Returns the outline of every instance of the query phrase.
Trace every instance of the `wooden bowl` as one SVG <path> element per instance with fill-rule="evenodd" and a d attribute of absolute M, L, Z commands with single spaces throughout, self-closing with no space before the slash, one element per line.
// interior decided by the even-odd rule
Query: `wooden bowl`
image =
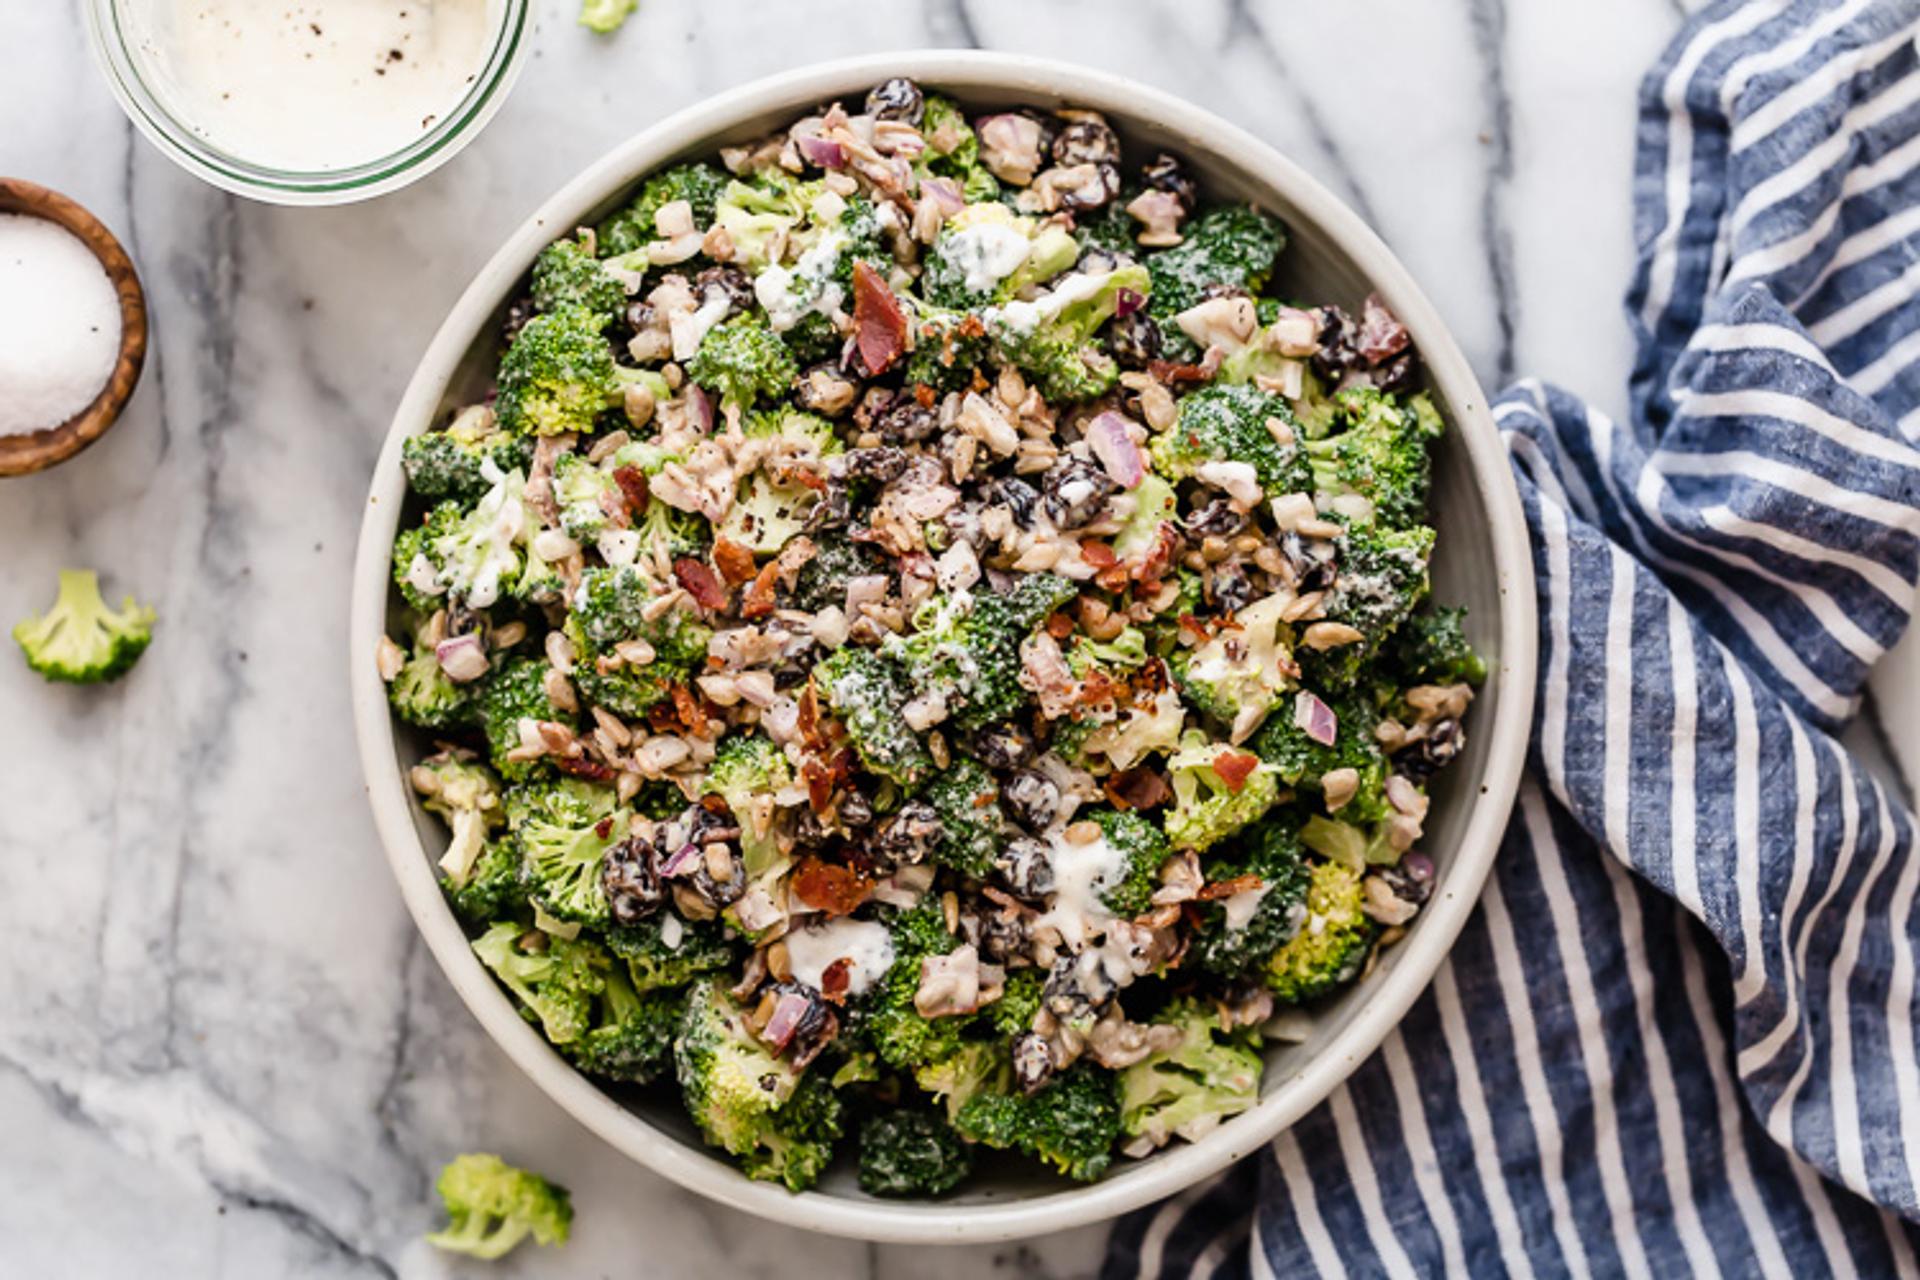
<path fill-rule="evenodd" d="M 0 177 L 0 214 L 18 214 L 43 218 L 59 225 L 80 239 L 99 260 L 118 296 L 121 318 L 120 350 L 110 377 L 90 404 L 59 425 L 31 433 L 0 435 L 0 477 L 23 475 L 50 467 L 82 451 L 103 435 L 118 418 L 138 382 L 146 353 L 148 330 L 144 292 L 132 263 L 118 239 L 90 212 L 64 195 L 24 180 Z"/>

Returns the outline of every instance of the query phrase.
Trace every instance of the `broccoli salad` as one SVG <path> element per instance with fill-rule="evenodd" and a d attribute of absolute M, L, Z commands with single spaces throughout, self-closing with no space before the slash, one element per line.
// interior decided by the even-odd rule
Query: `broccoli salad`
<path fill-rule="evenodd" d="M 1115 130 L 1089 110 L 968 112 L 897 78 L 762 140 L 656 173 L 605 220 L 546 247 L 505 317 L 495 391 L 404 446 L 412 504 L 393 552 L 396 628 L 378 654 L 394 713 L 424 739 L 412 786 L 449 827 L 442 884 L 480 959 L 563 1056 L 615 1090 L 675 1090 L 703 1135 L 751 1176 L 805 1190 L 843 1153 L 870 1194 L 927 1197 L 961 1186 L 985 1150 L 1016 1152 L 1077 1180 L 1208 1130 L 1258 1101 L 1262 1035 L 1364 974 L 1430 896 L 1434 866 L 1419 850 L 1430 778 L 1462 749 L 1464 713 L 1485 672 L 1454 611 L 1429 602 L 1429 448 L 1443 430 L 1406 330 L 1376 297 L 1348 310 L 1273 288 L 1286 231 L 1261 209 L 1210 201 L 1176 155 L 1125 156 Z"/>

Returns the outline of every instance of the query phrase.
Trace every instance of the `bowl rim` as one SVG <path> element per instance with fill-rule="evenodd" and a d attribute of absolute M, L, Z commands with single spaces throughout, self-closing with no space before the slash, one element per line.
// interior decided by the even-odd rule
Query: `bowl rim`
<path fill-rule="evenodd" d="M 407 908 L 447 977 L 486 1030 L 536 1085 L 575 1119 L 627 1156 L 687 1189 L 762 1218 L 832 1235 L 898 1243 L 991 1242 L 1057 1231 L 1107 1219 L 1180 1191 L 1260 1147 L 1322 1100 L 1374 1051 L 1430 982 L 1480 896 L 1515 797 L 1530 732 L 1537 644 L 1530 548 L 1517 489 L 1484 393 L 1445 324 L 1403 266 L 1361 218 L 1306 172 L 1246 131 L 1184 100 L 1119 75 L 1045 58 L 978 51 L 902 51 L 818 63 L 740 86 L 668 116 L 610 150 L 541 204 L 480 270 L 432 340 L 401 401 L 374 472 L 356 554 L 349 638 L 350 690 L 364 779 L 377 828 Z M 396 760 L 396 738 L 373 655 L 387 618 L 390 549 L 405 488 L 399 458 L 402 439 L 430 420 L 477 334 L 542 245 L 636 178 L 764 110 L 832 99 L 894 74 L 970 90 L 1048 95 L 1204 138 L 1221 162 L 1286 194 L 1299 212 L 1345 252 L 1414 335 L 1429 376 L 1442 390 L 1484 506 L 1500 608 L 1497 705 L 1476 731 L 1490 736 L 1487 762 L 1467 825 L 1420 926 L 1399 944 L 1403 954 L 1321 1053 L 1248 1111 L 1197 1142 L 1167 1149 L 1119 1176 L 1005 1204 L 881 1203 L 754 1182 L 715 1155 L 693 1149 L 622 1106 L 566 1063 L 517 1012 L 477 959 L 437 886 Z"/>

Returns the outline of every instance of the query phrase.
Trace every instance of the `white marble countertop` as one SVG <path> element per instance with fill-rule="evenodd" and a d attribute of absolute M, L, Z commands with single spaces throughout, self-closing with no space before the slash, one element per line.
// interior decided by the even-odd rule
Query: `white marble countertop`
<path fill-rule="evenodd" d="M 392 409 L 418 355 L 468 277 L 539 199 L 618 139 L 706 93 L 810 60 L 887 47 L 966 44 L 1069 56 L 1182 93 L 1265 136 L 1362 209 L 1433 295 L 1490 386 L 1524 370 L 1622 409 L 1630 343 L 1619 305 L 1632 253 L 1627 193 L 1636 83 L 1682 16 L 1667 0 L 1570 6 L 1547 0 L 1372 0 L 1314 5 L 1253 0 L 922 0 L 651 0 L 619 36 L 599 41 L 571 24 L 572 0 L 541 0 L 536 51 L 511 101 L 472 149 L 416 187 L 368 206 L 300 212 L 246 204 L 189 179 L 133 133 L 91 65 L 74 5 L 0 4 L 0 170 L 67 191 L 116 228 L 144 271 L 157 343 L 128 416 L 100 446 L 52 473 L 0 485 L 0 619 L 43 606 L 58 566 L 88 564 L 160 608 L 158 640 L 130 680 L 102 692 L 49 687 L 0 657 L 0 990 L 0 1273 L 75 1276 L 437 1275 L 442 1265 L 418 1239 L 433 1220 L 432 1173 L 458 1149 L 498 1149 L 572 1186 L 580 1213 L 566 1253 L 523 1256 L 499 1275 L 680 1275 L 715 1257 L 726 1275 L 1090 1276 L 1098 1268 L 1100 1228 L 1018 1246 L 909 1251 L 806 1236 L 708 1205 L 628 1163 L 547 1103 L 484 1037 L 419 944 L 384 865 L 361 793 L 343 686 L 348 573 L 363 490 Z"/>

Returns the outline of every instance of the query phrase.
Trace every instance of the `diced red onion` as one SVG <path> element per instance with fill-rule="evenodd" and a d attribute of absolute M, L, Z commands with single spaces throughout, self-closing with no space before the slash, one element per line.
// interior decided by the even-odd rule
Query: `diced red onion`
<path fill-rule="evenodd" d="M 923 180 L 920 185 L 920 191 L 923 197 L 931 199 L 944 217 L 953 215 L 965 207 L 964 193 L 959 183 L 953 179 L 936 177 Z"/>
<path fill-rule="evenodd" d="M 689 842 L 670 856 L 660 867 L 660 875 L 664 878 L 674 878 L 686 872 L 703 859 L 703 851 L 699 845 Z"/>
<path fill-rule="evenodd" d="M 435 654 L 438 664 L 449 680 L 458 683 L 467 683 L 480 679 L 489 672 L 490 666 L 485 647 L 478 635 L 471 633 L 440 641 L 436 646 Z"/>
<path fill-rule="evenodd" d="M 1098 414 L 1086 427 L 1086 436 L 1089 446 L 1110 477 L 1125 489 L 1133 489 L 1141 483 L 1145 474 L 1144 463 L 1131 431 L 1128 419 L 1122 414 L 1109 410 Z"/>
<path fill-rule="evenodd" d="M 1124 318 L 1140 310 L 1146 302 L 1146 296 L 1141 292 L 1128 288 L 1121 288 L 1116 295 L 1116 309 L 1115 314 L 1119 317 Z"/>
<path fill-rule="evenodd" d="M 1322 745 L 1333 746 L 1337 740 L 1338 718 L 1334 711 L 1324 702 L 1311 692 L 1303 690 L 1296 695 L 1294 714 L 1295 723 L 1310 739 Z"/>
<path fill-rule="evenodd" d="M 703 432 L 709 432 L 713 429 L 715 418 L 712 401 L 705 391 L 696 385 L 688 383 L 687 390 L 688 403 L 695 421 Z"/>
<path fill-rule="evenodd" d="M 1423 854 L 1415 852 L 1410 852 L 1402 857 L 1401 866 L 1414 880 L 1424 882 L 1431 881 L 1435 874 L 1435 868 L 1430 858 Z"/>
<path fill-rule="evenodd" d="M 807 161 L 824 169 L 837 170 L 845 167 L 846 161 L 845 151 L 841 144 L 830 139 L 816 136 L 804 136 L 796 139 L 799 150 Z"/>
<path fill-rule="evenodd" d="M 782 993 L 776 1002 L 775 1008 L 761 1037 L 777 1054 L 785 1049 L 790 1042 L 801 1020 L 809 1009 L 811 1002 L 804 996 L 793 993 Z"/>

